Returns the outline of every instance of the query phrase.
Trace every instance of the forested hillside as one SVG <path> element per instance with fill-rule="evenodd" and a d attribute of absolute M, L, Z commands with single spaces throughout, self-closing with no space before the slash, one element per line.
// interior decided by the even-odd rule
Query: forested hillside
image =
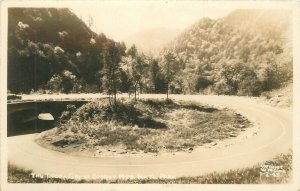
<path fill-rule="evenodd" d="M 106 38 L 104 34 L 97 34 L 91 31 L 90 27 L 68 9 L 40 8 L 9 8 L 8 27 L 8 90 L 14 93 L 28 93 L 33 91 L 73 93 L 88 92 L 104 92 L 115 95 L 119 92 L 138 93 L 196 93 L 242 95 L 258 96 L 263 92 L 279 88 L 285 84 L 292 82 L 292 45 L 291 41 L 292 31 L 291 21 L 292 14 L 284 11 L 269 10 L 237 10 L 223 18 L 215 20 L 208 18 L 203 18 L 185 30 L 179 35 L 161 51 L 160 56 L 156 58 L 142 54 L 135 45 L 126 48 L 125 44 Z"/>
<path fill-rule="evenodd" d="M 172 53 L 177 66 L 177 74 L 174 78 L 171 85 L 175 91 L 180 92 L 193 93 L 198 92 L 222 94 L 257 95 L 264 91 L 278 88 L 283 84 L 292 79 L 292 74 L 291 19 L 291 13 L 286 11 L 264 10 L 238 10 L 221 19 L 215 20 L 208 18 L 204 18 L 186 30 L 163 50 L 162 56 L 167 53 Z"/>
<path fill-rule="evenodd" d="M 53 91 L 60 91 L 64 92 L 79 91 L 79 89 L 86 89 L 86 91 L 99 91 L 101 83 L 99 76 L 99 71 L 103 68 L 105 59 L 104 50 L 112 44 L 118 47 L 115 42 L 107 38 L 102 34 L 98 35 L 91 31 L 87 25 L 68 9 L 42 8 L 10 8 L 8 14 L 8 89 L 13 92 L 19 93 L 21 92 L 26 93 L 40 89 L 49 89 Z"/>

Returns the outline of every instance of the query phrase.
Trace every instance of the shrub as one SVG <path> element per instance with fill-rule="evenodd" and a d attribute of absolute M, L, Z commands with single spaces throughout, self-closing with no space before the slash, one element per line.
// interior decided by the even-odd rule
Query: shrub
<path fill-rule="evenodd" d="M 220 82 L 215 83 L 213 87 L 213 90 L 217 95 L 226 94 L 224 95 L 229 94 L 231 93 L 231 87 L 226 84 L 226 82 L 222 81 L 218 81 Z"/>
<path fill-rule="evenodd" d="M 53 75 L 49 81 L 48 80 L 47 86 L 49 89 L 55 92 L 61 92 L 62 90 L 62 82 L 63 80 L 61 76 L 57 74 L 56 74 L 54 75 Z"/>
<path fill-rule="evenodd" d="M 71 104 L 67 105 L 66 109 L 61 115 L 59 118 L 58 123 L 64 123 L 70 119 L 73 114 L 76 110 L 76 106 Z"/>
<path fill-rule="evenodd" d="M 152 112 L 148 105 L 142 102 L 136 103 L 132 101 L 123 102 L 119 102 L 116 106 L 114 105 L 110 105 L 108 100 L 100 100 L 102 101 L 92 102 L 84 105 L 77 110 L 74 114 L 73 118 L 78 118 L 81 123 L 87 120 L 92 120 L 117 121 L 121 125 L 137 125 L 140 127 L 146 127 L 153 128 L 157 127 L 160 128 L 164 128 L 165 126 L 164 124 L 144 115 L 143 112 Z"/>
<path fill-rule="evenodd" d="M 198 93 L 199 91 L 204 89 L 213 84 L 213 82 L 203 77 L 199 76 L 196 82 L 195 88 Z"/>

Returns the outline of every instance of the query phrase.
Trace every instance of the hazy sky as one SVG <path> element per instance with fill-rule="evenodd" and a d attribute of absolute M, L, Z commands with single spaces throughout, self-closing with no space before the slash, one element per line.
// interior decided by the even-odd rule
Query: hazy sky
<path fill-rule="evenodd" d="M 142 30 L 162 27 L 170 29 L 184 29 L 197 21 L 203 17 L 218 18 L 226 15 L 234 9 L 224 9 L 220 4 L 216 7 L 208 7 L 204 2 L 188 1 L 190 2 L 178 1 L 161 1 L 157 2 L 153 1 L 144 2 L 130 1 L 123 2 L 117 1 L 102 1 L 92 4 L 88 3 L 84 4 L 74 4 L 69 8 L 86 22 L 89 15 L 94 19 L 94 26 L 91 28 L 96 32 L 102 32 L 107 36 L 116 40 L 120 41 L 129 35 Z"/>

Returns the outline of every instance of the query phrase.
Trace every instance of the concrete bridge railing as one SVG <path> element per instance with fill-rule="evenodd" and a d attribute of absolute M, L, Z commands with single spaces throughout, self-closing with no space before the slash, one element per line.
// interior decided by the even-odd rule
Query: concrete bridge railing
<path fill-rule="evenodd" d="M 88 101 L 84 100 L 76 101 L 70 101 L 61 100 L 57 101 L 29 101 L 23 102 L 7 103 L 7 135 L 10 136 L 21 134 L 40 132 L 46 128 L 51 128 L 58 119 L 62 112 L 66 110 L 67 105 L 73 105 L 77 108 L 88 102 Z M 41 113 L 48 113 L 52 115 L 55 121 L 49 120 L 51 121 L 45 121 L 37 118 Z"/>

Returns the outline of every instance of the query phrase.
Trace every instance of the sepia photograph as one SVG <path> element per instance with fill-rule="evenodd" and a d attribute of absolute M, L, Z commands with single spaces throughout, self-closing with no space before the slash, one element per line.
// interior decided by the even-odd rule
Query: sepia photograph
<path fill-rule="evenodd" d="M 185 190 L 203 188 L 214 186 L 221 190 L 237 189 L 225 185 L 244 185 L 243 189 L 250 188 L 269 190 L 300 190 L 299 177 L 295 176 L 298 162 L 294 152 L 299 149 L 299 137 L 295 136 L 299 131 L 295 129 L 295 96 L 296 70 L 295 37 L 299 31 L 300 15 L 299 2 L 276 2 L 254 3 L 206 1 L 48 1 L 31 1 L 14 1 L 1 3 L 1 190 L 24 190 L 24 185 L 31 190 L 42 188 L 68 188 L 102 186 L 102 190 L 178 189 Z"/>

